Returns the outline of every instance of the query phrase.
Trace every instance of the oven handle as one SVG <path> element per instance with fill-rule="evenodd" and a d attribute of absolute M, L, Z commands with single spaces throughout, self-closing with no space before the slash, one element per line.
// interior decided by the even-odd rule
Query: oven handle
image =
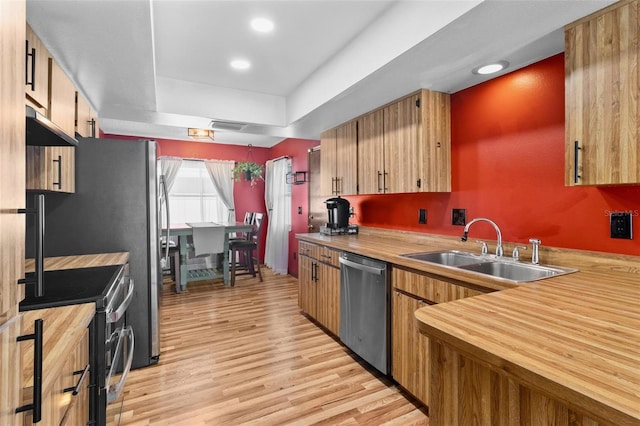
<path fill-rule="evenodd" d="M 134 282 L 133 278 L 129 278 L 129 286 L 127 294 L 122 302 L 119 307 L 114 311 L 110 305 L 106 309 L 106 323 L 114 323 L 118 321 L 122 316 L 130 304 L 133 296 L 134 288 Z"/>
<path fill-rule="evenodd" d="M 117 329 L 111 336 L 119 335 L 118 342 L 116 346 L 116 354 L 114 357 L 114 361 L 111 366 L 110 370 L 106 379 L 107 387 L 107 403 L 110 403 L 118 399 L 124 387 L 125 382 L 132 365 L 135 343 L 133 330 L 131 326 L 128 326 L 122 329 Z M 109 384 L 111 377 L 115 374 L 118 363 L 119 355 L 124 349 L 123 343 L 124 337 L 129 337 L 129 352 L 125 367 L 121 374 L 120 380 L 116 384 L 112 385 Z"/>

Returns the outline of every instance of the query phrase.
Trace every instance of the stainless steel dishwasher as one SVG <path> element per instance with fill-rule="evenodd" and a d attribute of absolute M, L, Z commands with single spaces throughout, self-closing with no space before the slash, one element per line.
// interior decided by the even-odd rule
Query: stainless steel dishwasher
<path fill-rule="evenodd" d="M 341 266 L 340 319 L 339 337 L 342 342 L 354 352 L 382 373 L 386 374 L 390 373 L 390 358 L 389 354 L 390 338 L 390 307 L 389 299 L 390 287 L 388 279 L 388 263 L 347 252 L 342 252 L 339 259 Z"/>

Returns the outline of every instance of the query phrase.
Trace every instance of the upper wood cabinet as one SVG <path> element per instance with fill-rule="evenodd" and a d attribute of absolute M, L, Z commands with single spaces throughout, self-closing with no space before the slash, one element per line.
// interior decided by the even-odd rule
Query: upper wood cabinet
<path fill-rule="evenodd" d="M 640 183 L 640 100 L 638 96 L 640 89 L 640 8 L 638 0 L 623 0 L 603 10 L 569 25 L 565 29 L 565 133 L 565 162 L 566 166 L 565 185 L 612 185 Z"/>
<path fill-rule="evenodd" d="M 34 106 L 44 109 L 48 108 L 49 98 L 49 62 L 50 54 L 44 45 L 28 24 L 26 26 L 26 49 L 25 53 L 26 57 L 25 78 L 24 78 L 26 97 L 35 104 Z"/>
<path fill-rule="evenodd" d="M 323 196 L 344 195 L 357 194 L 357 121 L 350 121 L 336 128 L 326 131 L 321 134 L 321 191 Z"/>
<path fill-rule="evenodd" d="M 26 180 L 26 190 L 49 191 L 71 193 L 75 193 L 75 147 L 47 146 L 27 146 L 26 159 L 27 157 Z"/>
<path fill-rule="evenodd" d="M 81 93 L 76 92 L 76 105 L 75 128 L 75 132 L 82 137 L 92 137 L 96 138 L 99 137 L 98 119 L 97 114 L 93 111 L 88 103 Z"/>
<path fill-rule="evenodd" d="M 49 119 L 63 130 L 67 134 L 73 137 L 75 135 L 76 99 L 76 91 L 73 83 L 54 60 L 50 58 L 49 65 L 50 72 L 49 97 Z"/>
<path fill-rule="evenodd" d="M 420 93 L 419 107 L 420 121 L 418 127 L 419 137 L 419 173 L 420 185 L 418 192 L 451 192 L 451 128 L 450 95 L 443 93 L 422 89 Z"/>
<path fill-rule="evenodd" d="M 388 168 L 385 164 L 384 135 L 384 116 L 383 109 L 379 109 L 358 118 L 358 183 L 359 193 L 366 194 L 384 193 L 386 188 L 385 183 L 386 177 L 385 173 Z"/>

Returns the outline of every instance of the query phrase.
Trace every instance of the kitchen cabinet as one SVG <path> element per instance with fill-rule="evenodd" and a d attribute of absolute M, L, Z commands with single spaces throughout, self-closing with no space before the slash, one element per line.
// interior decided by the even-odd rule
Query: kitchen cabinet
<path fill-rule="evenodd" d="M 416 310 L 426 305 L 442 303 L 483 294 L 490 290 L 475 289 L 441 280 L 431 275 L 394 267 L 392 273 L 393 298 L 392 305 L 392 377 L 404 388 L 426 405 L 430 404 L 429 393 L 429 380 L 430 376 L 429 365 L 429 340 L 425 335 L 420 333 L 414 314 Z"/>
<path fill-rule="evenodd" d="M 449 95 L 423 89 L 377 110 L 373 111 L 358 118 L 357 134 L 358 146 L 358 188 L 360 194 L 424 192 L 443 192 L 450 191 L 450 106 Z"/>
<path fill-rule="evenodd" d="M 384 136 L 384 109 L 379 109 L 358 118 L 358 185 L 359 193 L 364 194 L 370 194 L 383 193 L 387 191 L 386 183 L 389 167 L 385 165 Z"/>
<path fill-rule="evenodd" d="M 35 146 L 26 146 L 26 153 L 27 162 L 26 175 L 26 190 L 63 192 L 70 193 L 75 192 L 75 147 L 69 147 L 55 146 L 51 147 Z"/>
<path fill-rule="evenodd" d="M 301 309 L 335 335 L 339 335 L 340 307 L 340 283 L 339 252 L 330 248 L 300 241 L 299 246 L 299 305 Z"/>
<path fill-rule="evenodd" d="M 20 343 L 16 340 L 22 331 L 22 318 L 18 313 L 18 304 L 24 294 L 23 286 L 18 285 L 18 280 L 24 277 L 24 251 L 25 217 L 17 211 L 25 206 L 25 110 L 24 106 L 25 60 L 25 31 L 26 13 L 24 1 L 0 1 L 0 15 L 2 19 L 0 30 L 0 90 L 2 96 L 2 111 L 0 117 L 0 212 L 0 263 L 2 270 L 0 277 L 0 425 L 11 425 L 21 422 L 22 414 L 15 415 L 15 409 L 21 405 L 22 397 L 21 375 L 22 367 L 22 360 L 20 356 Z"/>
<path fill-rule="evenodd" d="M 74 137 L 75 133 L 76 101 L 76 90 L 74 84 L 56 62 L 50 57 L 49 64 L 49 73 L 50 77 L 49 94 L 49 108 L 48 106 L 49 119 L 64 131 L 69 136 Z"/>
<path fill-rule="evenodd" d="M 26 97 L 41 111 L 48 108 L 49 98 L 49 62 L 50 54 L 42 42 L 27 23 L 26 28 L 26 49 L 25 53 L 26 57 L 25 77 L 24 82 L 26 83 L 25 88 Z"/>
<path fill-rule="evenodd" d="M 99 137 L 98 117 L 97 116 L 81 93 L 76 92 L 76 105 L 75 128 L 76 133 L 83 137 Z"/>
<path fill-rule="evenodd" d="M 89 387 L 90 383 L 89 342 L 89 326 L 95 314 L 95 303 L 66 306 L 55 308 L 28 311 L 23 314 L 23 334 L 34 333 L 34 320 L 42 318 L 43 324 L 42 390 L 41 397 L 41 418 L 44 425 L 74 425 L 87 424 L 89 420 Z M 22 376 L 23 394 L 23 404 L 32 403 L 34 381 L 33 372 L 34 342 L 29 340 L 20 343 L 20 350 L 23 366 Z M 24 414 L 24 425 L 33 424 L 32 412 L 27 410 Z M 73 395 L 73 390 L 77 390 L 77 394 Z"/>
<path fill-rule="evenodd" d="M 640 104 L 637 99 L 640 88 L 640 2 L 624 0 L 567 26 L 565 30 L 565 181 L 565 185 L 615 185 L 640 183 Z"/>
<path fill-rule="evenodd" d="M 357 147 L 357 122 L 354 120 L 332 129 L 321 133 L 321 192 L 323 196 L 344 195 L 357 194 L 358 190 L 357 185 L 357 156 L 358 152 Z"/>

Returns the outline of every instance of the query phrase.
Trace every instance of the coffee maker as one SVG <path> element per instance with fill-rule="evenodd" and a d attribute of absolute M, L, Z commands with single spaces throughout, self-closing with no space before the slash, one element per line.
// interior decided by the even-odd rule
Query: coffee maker
<path fill-rule="evenodd" d="M 350 205 L 349 201 L 340 197 L 328 199 L 324 202 L 327 208 L 328 220 L 326 226 L 320 226 L 320 233 L 328 235 L 357 234 L 357 225 L 349 225 L 350 209 Z"/>

